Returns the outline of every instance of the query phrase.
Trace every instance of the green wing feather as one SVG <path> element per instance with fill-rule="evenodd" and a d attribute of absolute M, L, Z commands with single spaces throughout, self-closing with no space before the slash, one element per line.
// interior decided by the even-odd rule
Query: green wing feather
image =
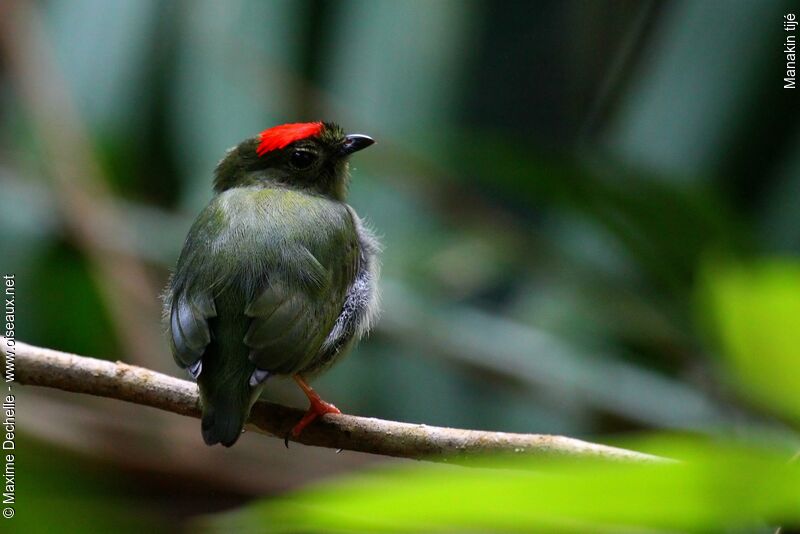
<path fill-rule="evenodd" d="M 198 218 L 190 233 L 171 286 L 168 323 L 176 361 L 183 367 L 189 366 L 202 357 L 214 333 L 208 320 L 216 316 L 242 316 L 242 336 L 238 339 L 219 339 L 218 343 L 248 347 L 251 365 L 276 373 L 288 374 L 300 371 L 317 357 L 342 308 L 348 289 L 355 277 L 359 255 L 357 230 L 345 204 L 290 189 L 238 188 L 219 195 Z"/>
<path fill-rule="evenodd" d="M 245 314 L 252 319 L 243 342 L 251 349 L 250 360 L 259 368 L 268 370 L 274 373 L 296 373 L 307 367 L 317 357 L 342 308 L 347 290 L 354 276 L 358 255 L 355 233 L 346 228 L 327 243 L 315 243 L 314 252 L 303 243 L 292 243 L 294 248 L 289 255 L 294 259 L 290 273 L 284 272 L 277 276 L 267 276 L 266 285 L 252 302 L 245 308 Z"/>

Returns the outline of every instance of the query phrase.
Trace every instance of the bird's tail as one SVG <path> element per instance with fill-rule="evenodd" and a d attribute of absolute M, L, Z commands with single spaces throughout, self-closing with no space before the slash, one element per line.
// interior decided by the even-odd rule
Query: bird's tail
<path fill-rule="evenodd" d="M 226 399 L 214 399 L 213 401 L 204 403 L 201 427 L 203 439 L 207 445 L 214 445 L 219 443 L 226 447 L 232 446 L 238 439 L 242 432 L 248 407 L 235 399 L 228 398 Z"/>
<path fill-rule="evenodd" d="M 203 409 L 201 428 L 202 435 L 206 444 L 213 445 L 219 443 L 226 447 L 234 445 L 240 436 L 254 399 L 253 390 L 249 384 L 249 379 L 254 367 L 249 361 L 249 349 L 242 343 L 224 342 L 224 340 L 239 340 L 244 339 L 248 322 L 244 316 L 226 313 L 226 305 L 228 310 L 241 305 L 237 302 L 232 303 L 217 299 L 216 306 L 220 317 L 211 322 L 211 342 L 204 353 L 202 368 L 197 380 Z"/>

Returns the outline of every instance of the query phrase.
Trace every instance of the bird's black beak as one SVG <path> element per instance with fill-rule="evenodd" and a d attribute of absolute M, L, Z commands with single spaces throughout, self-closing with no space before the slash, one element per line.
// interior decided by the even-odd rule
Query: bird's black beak
<path fill-rule="evenodd" d="M 357 134 L 352 134 L 345 137 L 345 142 L 341 145 L 340 153 L 343 157 L 349 155 L 366 148 L 375 143 L 373 139 L 365 135 Z"/>

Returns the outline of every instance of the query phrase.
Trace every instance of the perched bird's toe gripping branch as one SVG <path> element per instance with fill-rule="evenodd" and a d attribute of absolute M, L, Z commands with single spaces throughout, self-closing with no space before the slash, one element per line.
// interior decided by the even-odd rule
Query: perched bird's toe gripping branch
<path fill-rule="evenodd" d="M 310 405 L 305 415 L 293 428 L 291 433 L 294 438 L 298 438 L 304 429 L 317 418 L 326 414 L 341 414 L 342 412 L 335 406 L 321 399 L 319 395 L 310 387 L 300 375 L 294 375 L 293 378 L 308 398 Z"/>

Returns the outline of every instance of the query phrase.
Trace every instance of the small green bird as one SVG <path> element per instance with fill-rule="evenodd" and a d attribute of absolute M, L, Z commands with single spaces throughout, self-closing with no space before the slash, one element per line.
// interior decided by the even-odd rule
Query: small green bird
<path fill-rule="evenodd" d="M 291 375 L 311 401 L 307 414 L 291 431 L 297 435 L 320 414 L 341 412 L 321 399 L 304 379 L 319 372 L 344 355 L 368 331 L 378 312 L 379 242 L 345 200 L 349 178 L 348 156 L 375 143 L 365 135 L 347 135 L 336 124 L 316 122 L 281 125 L 271 128 L 229 150 L 215 170 L 214 197 L 197 218 L 189 232 L 164 297 L 164 316 L 175 361 L 198 381 L 202 404 L 202 437 L 207 444 L 234 445 L 252 408 L 270 375 Z"/>

